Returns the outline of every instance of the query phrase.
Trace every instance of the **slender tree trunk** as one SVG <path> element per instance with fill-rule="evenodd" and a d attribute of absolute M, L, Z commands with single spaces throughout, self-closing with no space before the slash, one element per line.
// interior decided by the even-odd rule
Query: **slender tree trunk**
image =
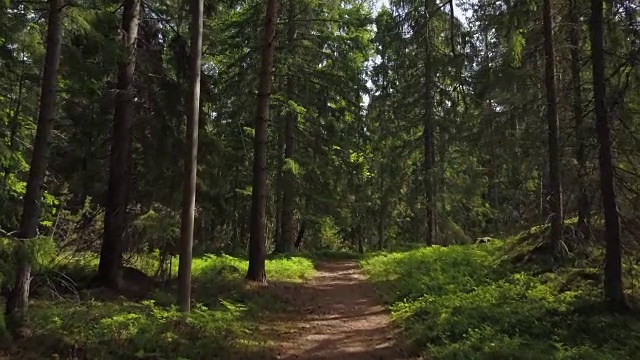
<path fill-rule="evenodd" d="M 383 250 L 385 246 L 386 220 L 388 209 L 388 200 L 386 188 L 389 185 L 385 182 L 387 174 L 385 170 L 385 166 L 387 163 L 387 146 L 382 141 L 380 150 L 379 167 L 379 181 L 380 207 L 378 213 L 379 218 L 378 223 L 378 246 L 379 250 Z M 380 123 L 380 134 L 384 140 L 389 136 L 388 131 L 388 125 L 386 120 L 388 117 L 386 108 L 383 104 L 382 115 L 382 119 Z M 388 97 L 389 93 L 386 83 L 383 78 L 382 90 L 384 95 Z"/>
<path fill-rule="evenodd" d="M 305 222 L 306 221 L 302 220 L 300 226 L 300 228 L 297 235 L 295 245 L 294 245 L 296 249 L 300 250 L 304 237 L 305 231 Z"/>
<path fill-rule="evenodd" d="M 599 148 L 600 186 L 604 213 L 606 242 L 604 291 L 605 299 L 616 309 L 626 305 L 622 281 L 620 222 L 617 206 L 614 179 L 614 166 L 612 158 L 610 127 L 606 102 L 606 83 L 604 57 L 604 29 L 603 0 L 591 0 L 591 14 L 590 25 L 592 56 L 593 78 L 596 126 Z"/>
<path fill-rule="evenodd" d="M 553 33 L 552 7 L 551 0 L 544 0 L 543 5 L 543 25 L 545 60 L 545 81 L 547 106 L 548 138 L 549 172 L 549 204 L 551 212 L 550 220 L 551 224 L 551 240 L 555 247 L 558 247 L 562 239 L 562 230 L 563 218 L 560 153 L 559 134 L 559 123 L 557 110 L 555 55 Z"/>
<path fill-rule="evenodd" d="M 239 246 L 235 245 L 242 242 L 241 229 L 244 228 L 241 214 L 242 212 L 242 207 L 239 203 L 238 194 L 238 188 L 240 172 L 238 166 L 234 165 L 232 173 L 234 174 L 232 201 L 232 213 L 234 217 L 232 224 L 232 233 L 228 242 L 225 250 L 235 255 L 235 251 Z"/>
<path fill-rule="evenodd" d="M 282 220 L 282 208 L 283 178 L 285 141 L 284 140 L 284 129 L 282 126 L 278 131 L 278 158 L 276 179 L 275 186 L 275 219 L 274 240 L 275 246 L 274 253 L 283 253 L 282 244 L 281 228 Z"/>
<path fill-rule="evenodd" d="M 545 200 L 545 188 L 544 179 L 545 177 L 544 170 L 541 165 L 541 168 L 539 169 L 538 190 L 538 205 L 537 203 L 538 215 L 539 219 L 544 220 L 545 206 L 544 208 Z"/>
<path fill-rule="evenodd" d="M 265 214 L 267 178 L 266 168 L 267 162 L 267 123 L 269 116 L 269 108 L 271 91 L 273 79 L 272 75 L 275 47 L 275 41 L 277 14 L 277 0 L 268 0 L 265 22 L 260 79 L 258 94 L 257 111 L 255 123 L 253 172 L 249 254 L 249 265 L 246 279 L 252 281 L 266 283 L 265 260 L 265 236 L 266 218 Z"/>
<path fill-rule="evenodd" d="M 190 0 L 191 20 L 190 69 L 189 111 L 187 115 L 186 137 L 187 141 L 187 152 L 184 166 L 183 199 L 181 224 L 180 253 L 178 275 L 178 301 L 181 312 L 189 312 L 191 300 L 191 273 L 196 193 L 198 137 L 200 106 L 200 89 L 202 46 L 203 18 L 203 0 Z"/>
<path fill-rule="evenodd" d="M 294 224 L 295 182 L 295 175 L 292 169 L 286 169 L 283 173 L 283 199 L 281 221 L 281 234 L 282 252 L 287 253 L 291 253 L 294 248 L 295 235 Z M 295 109 L 291 109 L 286 120 L 285 129 L 285 163 L 293 161 L 295 150 L 295 131 L 297 124 L 297 114 Z M 295 18 L 295 8 L 294 4 L 295 0 L 288 1 L 288 27 L 287 40 L 288 50 L 290 54 L 295 54 L 295 39 L 296 35 Z M 286 88 L 287 94 L 289 99 L 295 99 L 295 79 L 294 70 L 290 68 Z"/>
<path fill-rule="evenodd" d="M 29 173 L 26 186 L 20 230 L 17 237 L 22 240 L 16 249 L 16 276 L 15 283 L 6 304 L 6 313 L 11 324 L 18 326 L 23 322 L 27 315 L 31 274 L 31 270 L 26 242 L 37 236 L 37 229 L 41 209 L 39 205 L 42 197 L 42 188 L 48 163 L 49 151 L 49 143 L 56 115 L 57 89 L 58 80 L 57 75 L 60 61 L 62 32 L 61 25 L 62 0 L 49 0 L 49 12 L 46 45 L 46 52 L 41 89 L 38 120 Z"/>
<path fill-rule="evenodd" d="M 131 155 L 132 129 L 134 114 L 134 96 L 133 81 L 136 59 L 136 41 L 137 37 L 140 7 L 140 0 L 125 0 L 124 5 L 122 25 L 122 41 L 125 48 L 126 58 L 119 64 L 118 79 L 116 89 L 115 108 L 112 132 L 110 159 L 110 165 L 104 224 L 104 234 L 97 277 L 98 281 L 106 286 L 117 287 L 118 271 L 121 265 L 123 248 L 123 236 L 126 225 L 126 216 L 131 178 Z"/>
<path fill-rule="evenodd" d="M 446 134 L 442 131 L 442 127 L 440 127 L 439 137 L 439 151 L 438 162 L 440 167 L 439 170 L 438 189 L 437 194 L 444 194 L 446 191 L 446 162 L 447 148 L 446 143 L 447 138 Z M 446 204 L 441 197 L 437 203 L 437 205 L 439 208 L 439 215 L 441 220 L 436 222 L 437 227 L 439 227 L 438 232 L 438 236 L 440 237 L 439 242 L 442 245 L 447 245 L 446 242 L 447 240 L 443 231 L 442 227 L 444 223 Z"/>
<path fill-rule="evenodd" d="M 385 175 L 382 162 L 380 164 L 380 176 L 379 189 L 381 198 L 380 201 L 380 207 L 378 213 L 379 218 L 378 221 L 378 246 L 379 250 L 383 250 L 385 243 L 385 220 L 387 208 L 386 196 L 385 191 Z"/>
<path fill-rule="evenodd" d="M 586 164 L 587 160 L 585 151 L 586 147 L 586 143 L 584 127 L 584 119 L 582 89 L 581 66 L 580 41 L 580 29 L 578 13 L 578 0 L 572 0 L 568 12 L 568 17 L 570 24 L 569 34 L 571 63 L 570 67 L 571 73 L 572 95 L 572 110 L 573 114 L 576 138 L 576 160 L 578 167 L 578 187 L 577 208 L 578 216 L 577 227 L 582 237 L 589 237 L 589 222 L 590 204 L 586 179 Z"/>
<path fill-rule="evenodd" d="M 434 149 L 433 116 L 432 76 L 432 67 L 430 43 L 430 34 L 428 21 L 429 17 L 428 0 L 425 3 L 425 43 L 424 74 L 425 78 L 424 82 L 425 100 L 424 104 L 425 108 L 423 127 L 424 157 L 425 183 L 426 213 L 426 223 L 427 231 L 425 241 L 427 245 L 433 245 L 435 237 L 435 229 L 436 225 L 435 218 L 435 205 L 434 182 L 433 170 L 434 164 Z"/>

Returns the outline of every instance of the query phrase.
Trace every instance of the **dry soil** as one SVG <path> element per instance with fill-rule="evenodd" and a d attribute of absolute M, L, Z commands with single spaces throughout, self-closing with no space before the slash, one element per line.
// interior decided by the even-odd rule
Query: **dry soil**
<path fill-rule="evenodd" d="M 275 359 L 348 359 L 352 360 L 375 359 L 417 359 L 408 355 L 387 311 L 381 304 L 377 295 L 362 273 L 356 261 L 321 262 L 317 268 L 317 275 L 307 282 L 278 288 L 284 301 L 289 304 L 286 310 L 270 319 L 264 327 L 265 331 L 271 331 L 277 345 Z"/>

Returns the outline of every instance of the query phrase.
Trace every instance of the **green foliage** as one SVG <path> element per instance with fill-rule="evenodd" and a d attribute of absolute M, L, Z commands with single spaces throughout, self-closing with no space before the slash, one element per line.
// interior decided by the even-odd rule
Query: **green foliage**
<path fill-rule="evenodd" d="M 285 158 L 284 161 L 283 167 L 283 171 L 288 171 L 292 173 L 293 175 L 297 176 L 301 175 L 303 171 L 299 164 L 294 161 L 296 160 L 289 158 Z"/>
<path fill-rule="evenodd" d="M 16 256 L 24 256 L 28 257 L 32 270 L 36 274 L 51 266 L 56 257 L 57 247 L 54 241 L 51 237 L 40 237 L 28 240 L 26 246 L 19 246 L 17 239 L 4 238 L 0 237 L 0 288 L 13 285 L 15 273 Z M 17 250 L 17 245 L 20 248 Z"/>
<path fill-rule="evenodd" d="M 248 261 L 227 255 L 207 255 L 201 258 L 194 259 L 192 270 L 193 277 L 198 281 L 205 283 L 211 281 L 216 281 L 216 278 L 225 273 L 220 270 L 231 268 L 235 268 L 239 271 L 234 272 L 226 279 L 239 279 L 246 273 L 248 266 Z M 307 258 L 301 257 L 282 257 L 273 258 L 266 261 L 265 267 L 271 281 L 300 281 L 310 277 L 314 272 L 314 266 L 312 261 Z"/>
<path fill-rule="evenodd" d="M 5 174 L 3 180 L 0 180 L 0 201 L 8 206 L 7 210 L 0 212 L 0 229 L 5 231 L 12 230 L 19 228 L 19 222 L 23 204 L 22 201 L 26 191 L 26 182 L 21 180 L 16 174 Z M 55 206 L 60 203 L 53 195 L 45 191 L 41 203 L 42 215 L 40 221 L 41 225 L 48 227 L 52 226 L 55 219 Z M 28 170 L 27 166 L 20 165 L 20 170 Z M 9 164 L 5 164 L 6 169 L 14 166 Z"/>
<path fill-rule="evenodd" d="M 231 256 L 225 254 L 219 255 L 208 254 L 203 256 L 194 258 L 192 266 L 192 275 L 195 282 L 215 287 L 215 284 L 221 281 L 234 281 L 243 279 L 248 267 L 248 260 Z M 299 256 L 283 256 L 267 259 L 266 268 L 270 280 L 294 282 L 301 281 L 310 277 L 314 272 L 314 265 L 310 258 Z M 72 279 L 87 280 L 94 274 L 97 269 L 99 258 L 92 253 L 77 253 L 59 254 L 46 270 L 56 270 L 69 275 Z M 124 264 L 140 270 L 152 277 L 159 265 L 157 253 L 146 253 L 132 257 Z M 177 256 L 172 263 L 172 277 L 177 278 L 178 262 Z"/>
<path fill-rule="evenodd" d="M 322 249 L 306 254 L 311 258 L 321 260 L 345 260 L 358 259 L 363 257 L 363 254 L 358 253 L 358 252 L 346 249 L 333 250 L 331 249 Z"/>
<path fill-rule="evenodd" d="M 340 249 L 342 245 L 341 242 L 340 230 L 332 217 L 323 217 L 319 219 L 316 225 L 317 236 L 315 235 L 316 239 L 314 239 L 313 243 L 316 250 L 331 250 L 335 251 Z"/>
<path fill-rule="evenodd" d="M 137 358 L 172 358 L 203 359 L 215 354 L 217 358 L 228 358 L 236 355 L 261 357 L 258 353 L 265 350 L 266 343 L 254 335 L 257 318 L 266 311 L 280 305 L 281 300 L 257 288 L 248 287 L 243 280 L 248 265 L 246 260 L 224 255 L 210 255 L 194 259 L 193 271 L 195 306 L 186 318 L 175 308 L 175 294 L 158 289 L 150 299 L 138 303 L 126 300 L 121 297 L 106 296 L 102 292 L 91 290 L 80 291 L 81 301 L 72 301 L 66 298 L 52 301 L 36 300 L 30 308 L 29 325 L 34 331 L 33 336 L 40 340 L 39 348 L 30 350 L 41 355 L 66 354 L 75 347 L 89 358 L 106 359 L 129 358 L 133 355 Z M 281 257 L 267 260 L 266 267 L 271 281 L 298 282 L 311 276 L 315 272 L 312 260 L 301 257 Z M 95 271 L 95 256 L 80 256 L 76 254 L 54 262 L 65 265 L 57 270 L 91 274 Z"/>
<path fill-rule="evenodd" d="M 595 283 L 580 269 L 570 269 L 534 276 L 499 260 L 503 252 L 504 242 L 497 240 L 485 245 L 422 248 L 402 253 L 374 255 L 362 261 L 363 268 L 390 304 L 394 318 L 403 325 L 410 339 L 432 359 L 612 359 L 633 358 L 638 351 L 640 323 L 634 316 L 613 314 L 603 310 L 598 301 L 600 297 L 599 283 Z"/>
<path fill-rule="evenodd" d="M 47 236 L 45 237 L 38 237 L 33 239 L 27 240 L 26 244 L 27 244 L 28 253 L 30 257 L 29 261 L 34 271 L 37 271 L 48 266 L 56 258 L 57 250 L 57 245 L 52 237 Z"/>
<path fill-rule="evenodd" d="M 516 67 L 520 66 L 522 62 L 522 52 L 525 45 L 526 40 L 523 35 L 525 31 L 521 30 L 514 31 L 510 40 L 510 45 L 512 53 L 512 65 Z"/>
<path fill-rule="evenodd" d="M 180 226 L 178 214 L 160 206 L 159 210 L 151 209 L 146 213 L 137 218 L 133 225 L 139 236 L 146 241 L 151 243 L 160 245 L 168 243 L 174 244 L 180 234 Z"/>
<path fill-rule="evenodd" d="M 31 309 L 30 324 L 35 330 L 35 336 L 41 336 L 47 347 L 39 350 L 64 354 L 76 345 L 90 358 L 110 359 L 127 358 L 134 354 L 141 359 L 150 356 L 169 358 L 182 357 L 196 359 L 206 358 L 210 354 L 218 354 L 222 357 L 227 356 L 239 347 L 248 330 L 246 320 L 242 320 L 242 311 L 234 306 L 213 311 L 202 305 L 196 305 L 192 312 L 185 318 L 175 307 L 161 307 L 150 301 L 135 303 L 124 301 L 109 302 L 105 301 L 88 301 L 77 303 L 60 301 L 56 302 L 35 302 Z"/>
<path fill-rule="evenodd" d="M 436 246 L 432 247 L 423 247 L 412 251 L 397 253 L 383 253 L 364 260 L 363 267 L 370 276 L 371 280 L 388 288 L 385 293 L 392 294 L 393 298 L 388 300 L 394 301 L 405 299 L 411 301 L 419 298 L 426 294 L 442 295 L 454 293 L 472 291 L 474 287 L 483 284 L 489 284 L 495 276 L 493 273 L 501 269 L 491 266 L 493 259 L 491 254 L 485 251 L 478 251 L 476 246 L 453 246 L 447 247 Z M 416 268 L 421 270 L 416 272 Z"/>
<path fill-rule="evenodd" d="M 0 237 L 0 288 L 2 288 L 11 282 L 13 276 L 14 253 L 13 249 L 14 243 L 9 239 Z"/>

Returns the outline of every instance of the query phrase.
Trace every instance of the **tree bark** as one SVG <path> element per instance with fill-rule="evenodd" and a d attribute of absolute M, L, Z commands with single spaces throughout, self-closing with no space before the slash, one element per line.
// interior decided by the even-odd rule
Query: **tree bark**
<path fill-rule="evenodd" d="M 278 130 L 277 141 L 277 152 L 278 156 L 277 167 L 277 171 L 275 185 L 275 218 L 274 235 L 275 253 L 282 253 L 282 238 L 281 234 L 282 220 L 282 207 L 283 179 L 284 157 L 285 144 L 284 137 L 284 128 L 280 127 Z"/>
<path fill-rule="evenodd" d="M 303 219 L 301 222 L 300 228 L 297 235 L 295 245 L 294 245 L 297 250 L 300 250 L 304 237 L 305 231 L 305 222 Z"/>
<path fill-rule="evenodd" d="M 275 41 L 277 14 L 277 0 L 268 0 L 266 12 L 261 67 L 255 125 L 254 144 L 254 153 L 252 187 L 251 216 L 249 254 L 249 266 L 245 279 L 266 284 L 265 259 L 266 196 L 267 178 L 266 168 L 267 162 L 267 124 L 269 116 L 270 95 L 273 81 L 272 74 L 275 49 Z"/>
<path fill-rule="evenodd" d="M 587 174 L 586 169 L 587 164 L 586 151 L 586 141 L 585 137 L 581 69 L 580 38 L 580 31 L 577 0 L 572 0 L 568 12 L 568 18 L 570 23 L 569 38 L 570 44 L 572 97 L 572 109 L 576 138 L 576 151 L 575 156 L 578 167 L 577 176 L 578 188 L 577 207 L 578 219 L 577 224 L 577 228 L 582 237 L 589 237 L 589 223 L 590 203 L 586 179 Z"/>
<path fill-rule="evenodd" d="M 606 245 L 604 277 L 604 298 L 615 308 L 626 307 L 622 281 L 620 222 L 617 206 L 614 179 L 614 166 L 612 158 L 610 127 L 606 102 L 606 85 L 604 55 L 604 29 L 603 0 L 591 0 L 591 11 L 590 28 L 592 55 L 594 97 L 595 107 L 596 127 L 599 149 L 600 187 L 604 213 Z"/>
<path fill-rule="evenodd" d="M 557 108 L 555 56 L 553 33 L 552 5 L 551 0 L 544 0 L 543 5 L 543 25 L 545 60 L 545 81 L 547 106 L 548 138 L 549 174 L 549 199 L 551 230 L 551 241 L 554 247 L 558 250 L 562 237 L 563 212 L 562 205 L 562 194 L 561 175 L 558 110 Z"/>
<path fill-rule="evenodd" d="M 378 229 L 377 227 L 378 235 L 378 249 L 383 251 L 385 244 L 385 223 L 387 208 L 387 204 L 385 190 L 385 174 L 382 162 L 380 164 L 379 172 L 380 180 L 379 184 L 380 198 L 380 207 L 378 213 Z"/>
<path fill-rule="evenodd" d="M 281 252 L 288 253 L 293 252 L 294 246 L 294 238 L 295 234 L 294 227 L 295 180 L 295 175 L 292 169 L 285 169 L 282 174 L 283 186 L 283 196 L 281 222 Z M 290 109 L 289 113 L 286 119 L 285 129 L 284 133 L 285 137 L 285 165 L 287 161 L 292 161 L 295 153 L 295 132 L 297 124 L 297 114 L 295 109 Z M 295 54 L 295 36 L 296 36 L 294 0 L 290 0 L 288 4 L 288 27 L 287 40 L 288 50 L 290 54 Z M 286 87 L 287 95 L 290 100 L 294 100 L 295 90 L 295 75 L 290 67 Z"/>
<path fill-rule="evenodd" d="M 130 166 L 131 156 L 132 129 L 134 113 L 134 95 L 133 82 L 136 60 L 136 41 L 137 37 L 140 7 L 140 0 L 125 0 L 124 5 L 122 25 L 122 41 L 124 45 L 126 57 L 119 65 L 115 104 L 114 118 L 112 130 L 112 140 L 110 156 L 110 165 L 104 224 L 104 237 L 101 250 L 97 279 L 101 284 L 116 288 L 118 272 L 122 262 L 123 242 L 123 236 L 126 225 L 126 216 L 131 178 L 131 171 Z"/>
<path fill-rule="evenodd" d="M 61 24 L 61 14 L 62 0 L 49 0 L 49 11 L 46 44 L 46 51 L 41 90 L 38 120 L 33 150 L 24 198 L 21 225 L 18 237 L 21 241 L 16 248 L 16 277 L 14 286 L 7 301 L 5 312 L 10 323 L 14 325 L 19 325 L 23 322 L 27 315 L 31 275 L 31 269 L 26 241 L 36 237 L 41 208 L 42 188 L 48 163 L 49 151 L 49 143 L 56 115 L 58 74 L 60 60 L 62 31 Z"/>
<path fill-rule="evenodd" d="M 195 207 L 196 195 L 198 135 L 200 107 L 200 89 L 202 46 L 203 18 L 203 0 L 190 0 L 191 19 L 190 74 L 189 110 L 187 117 L 186 135 L 187 143 L 187 153 L 185 158 L 184 171 L 182 216 L 181 223 L 180 253 L 178 275 L 178 300 L 180 311 L 189 313 L 191 301 L 191 273 Z"/>
<path fill-rule="evenodd" d="M 424 81 L 424 90 L 425 92 L 423 130 L 424 158 L 426 213 L 426 225 L 427 231 L 425 241 L 427 245 L 433 245 L 435 237 L 435 205 L 434 182 L 433 170 L 434 164 L 434 151 L 433 114 L 432 77 L 430 46 L 429 16 L 428 1 L 425 1 L 425 28 Z"/>

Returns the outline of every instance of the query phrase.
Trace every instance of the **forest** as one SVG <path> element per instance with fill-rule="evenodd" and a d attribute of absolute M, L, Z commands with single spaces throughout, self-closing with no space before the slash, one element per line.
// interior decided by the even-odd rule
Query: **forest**
<path fill-rule="evenodd" d="M 639 0 L 0 0 L 0 343 L 0 359 L 625 359 L 637 359 L 640 348 L 640 17 Z"/>

